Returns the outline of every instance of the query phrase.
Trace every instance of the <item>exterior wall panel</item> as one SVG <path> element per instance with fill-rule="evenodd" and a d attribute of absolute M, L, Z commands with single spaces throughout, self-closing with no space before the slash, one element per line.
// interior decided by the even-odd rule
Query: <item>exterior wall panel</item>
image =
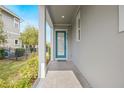
<path fill-rule="evenodd" d="M 8 13 L 4 11 L 2 11 L 2 20 L 4 25 L 3 29 L 5 30 L 3 31 L 7 33 L 7 44 L 6 42 L 5 47 L 7 47 L 16 48 L 21 47 L 21 41 L 19 40 L 20 32 L 20 26 L 19 28 L 15 28 L 14 23 L 14 16 L 13 16 Z M 18 40 L 19 44 L 18 42 L 18 45 L 15 45 L 15 40 Z M 20 21 L 19 19 L 18 21 Z"/>
<path fill-rule="evenodd" d="M 124 33 L 119 33 L 119 17 L 118 6 L 81 6 L 81 38 L 80 42 L 76 42 L 76 32 L 75 21 L 73 22 L 72 31 L 72 60 L 76 65 L 88 81 L 92 87 L 124 87 L 124 72 L 123 74 L 124 68 L 124 56 L 123 58 L 124 52 Z"/>

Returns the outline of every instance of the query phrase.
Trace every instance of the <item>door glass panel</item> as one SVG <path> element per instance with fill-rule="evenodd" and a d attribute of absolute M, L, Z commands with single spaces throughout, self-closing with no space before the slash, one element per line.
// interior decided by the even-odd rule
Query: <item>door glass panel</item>
<path fill-rule="evenodd" d="M 57 51 L 58 53 L 57 54 L 61 56 L 62 55 L 64 55 L 64 33 L 58 33 L 58 38 L 57 36 L 58 42 L 58 47 Z"/>

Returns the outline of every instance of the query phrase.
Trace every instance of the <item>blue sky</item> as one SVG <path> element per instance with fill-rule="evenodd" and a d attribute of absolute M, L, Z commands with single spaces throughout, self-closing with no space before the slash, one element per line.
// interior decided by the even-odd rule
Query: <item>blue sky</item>
<path fill-rule="evenodd" d="M 21 27 L 21 32 L 24 30 L 25 26 L 30 25 L 32 25 L 38 28 L 38 6 L 34 5 L 7 5 L 9 6 L 5 6 L 17 15 L 24 20 L 21 24 L 20 27 L 21 25 L 20 29 Z"/>
<path fill-rule="evenodd" d="M 23 32 L 26 26 L 29 25 L 36 26 L 34 27 L 38 28 L 39 22 L 39 13 L 38 6 L 36 5 L 7 5 L 6 7 L 17 15 L 21 18 L 23 19 L 23 21 L 20 25 L 20 29 L 22 33 Z M 50 42 L 50 28 L 48 24 L 46 26 L 47 33 L 46 31 L 47 37 L 46 35 L 47 42 Z"/>

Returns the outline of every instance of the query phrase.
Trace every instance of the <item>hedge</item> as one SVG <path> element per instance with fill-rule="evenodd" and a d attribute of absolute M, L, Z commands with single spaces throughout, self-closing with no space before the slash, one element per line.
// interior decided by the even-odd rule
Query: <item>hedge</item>
<path fill-rule="evenodd" d="M 15 51 L 15 56 L 18 57 L 24 56 L 25 50 L 24 48 L 16 48 Z"/>
<path fill-rule="evenodd" d="M 0 49 L 0 59 L 3 59 L 5 55 L 5 49 L 1 48 Z"/>

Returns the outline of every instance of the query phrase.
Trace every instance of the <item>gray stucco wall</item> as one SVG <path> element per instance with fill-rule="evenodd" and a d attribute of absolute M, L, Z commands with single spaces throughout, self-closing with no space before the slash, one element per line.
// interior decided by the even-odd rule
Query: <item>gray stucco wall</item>
<path fill-rule="evenodd" d="M 76 65 L 88 81 L 92 87 L 124 87 L 124 32 L 119 33 L 119 19 L 118 10 L 118 6 L 81 6 L 81 40 L 80 42 L 76 42 L 76 36 L 75 21 L 73 22 L 72 35 L 72 60 Z"/>

